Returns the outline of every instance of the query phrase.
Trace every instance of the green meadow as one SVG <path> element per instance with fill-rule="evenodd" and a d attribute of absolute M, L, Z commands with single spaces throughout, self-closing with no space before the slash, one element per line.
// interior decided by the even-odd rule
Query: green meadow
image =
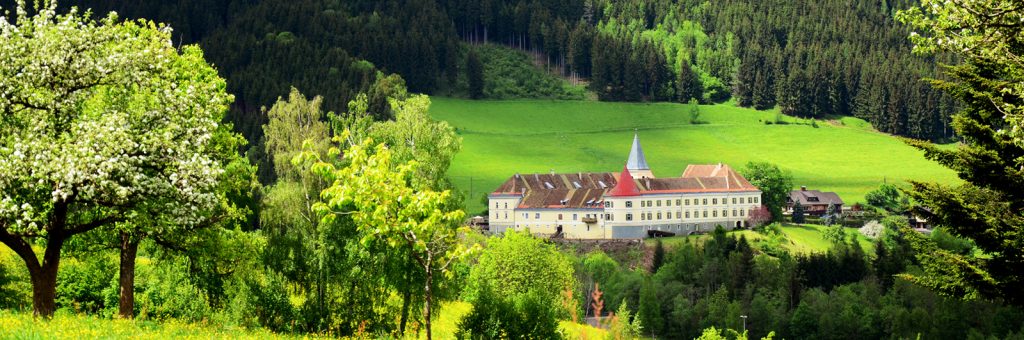
<path fill-rule="evenodd" d="M 448 121 L 463 139 L 463 149 L 455 158 L 449 172 L 458 189 L 464 193 L 468 211 L 475 214 L 485 208 L 481 198 L 515 173 L 580 172 L 620 171 L 627 158 L 634 130 L 638 131 L 647 160 L 655 175 L 661 177 L 678 177 L 687 164 L 710 164 L 722 162 L 738 169 L 751 160 L 771 162 L 792 173 L 795 186 L 805 185 L 812 189 L 837 192 L 848 204 L 864 201 L 864 194 L 884 182 L 901 183 L 910 180 L 952 183 L 958 180 L 953 172 L 923 158 L 923 153 L 906 145 L 897 138 L 877 132 L 862 120 L 846 117 L 839 120 L 817 121 L 815 127 L 805 120 L 783 116 L 787 124 L 774 124 L 778 113 L 736 107 L 730 104 L 700 106 L 702 124 L 690 125 L 685 105 L 670 103 L 615 103 L 591 101 L 525 100 L 499 101 L 479 101 L 434 97 L 431 113 L 436 119 Z"/>

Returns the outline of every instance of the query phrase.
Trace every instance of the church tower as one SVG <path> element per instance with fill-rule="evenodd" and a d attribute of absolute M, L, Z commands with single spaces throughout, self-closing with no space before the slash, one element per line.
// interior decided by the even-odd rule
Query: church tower
<path fill-rule="evenodd" d="M 646 161 L 646 159 L 639 141 L 638 133 L 635 133 L 632 145 L 626 166 L 633 178 L 655 178 L 649 167 Z"/>

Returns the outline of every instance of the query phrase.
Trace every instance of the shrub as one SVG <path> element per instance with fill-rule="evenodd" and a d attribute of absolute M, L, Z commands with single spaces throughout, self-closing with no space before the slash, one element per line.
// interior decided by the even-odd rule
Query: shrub
<path fill-rule="evenodd" d="M 109 307 L 116 308 L 118 299 L 114 299 L 112 305 L 104 295 L 104 290 L 112 285 L 117 286 L 117 267 L 112 260 L 101 256 L 95 256 L 83 261 L 76 259 L 65 260 L 58 273 L 56 293 L 56 301 L 58 308 L 67 309 L 78 313 L 97 314 Z"/>
<path fill-rule="evenodd" d="M 456 336 L 461 339 L 559 339 L 557 310 L 555 306 L 549 303 L 544 295 L 533 289 L 526 293 L 513 297 L 501 297 L 490 286 L 486 284 L 480 287 L 475 300 L 473 310 L 462 318 L 459 322 Z"/>

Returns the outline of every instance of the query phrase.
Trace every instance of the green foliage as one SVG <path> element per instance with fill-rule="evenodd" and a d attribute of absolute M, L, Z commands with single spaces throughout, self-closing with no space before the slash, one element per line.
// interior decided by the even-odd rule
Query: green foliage
<path fill-rule="evenodd" d="M 659 238 L 656 242 L 655 248 L 652 255 L 652 261 L 650 269 L 650 273 L 656 273 L 659 268 L 664 264 L 665 258 L 665 250 L 663 244 Z"/>
<path fill-rule="evenodd" d="M 641 316 L 638 314 L 634 316 L 631 313 L 625 300 L 623 300 L 616 311 L 611 315 L 607 326 L 608 332 L 606 336 L 607 339 L 636 339 L 641 338 L 641 333 L 645 328 Z M 661 321 L 660 318 L 654 320 Z"/>
<path fill-rule="evenodd" d="M 931 235 L 931 240 L 935 242 L 938 247 L 942 249 L 958 255 L 972 255 L 974 248 L 974 244 L 968 239 L 960 238 L 950 234 L 943 227 L 933 228 Z"/>
<path fill-rule="evenodd" d="M 545 298 L 536 290 L 512 297 L 499 295 L 486 284 L 481 286 L 474 301 L 473 310 L 462 318 L 459 322 L 456 337 L 462 339 L 562 339 L 558 327 L 558 308 Z"/>
<path fill-rule="evenodd" d="M 783 217 L 782 212 L 793 186 L 792 174 L 784 172 L 775 164 L 764 162 L 749 162 L 740 171 L 748 181 L 762 191 L 761 200 L 762 205 L 766 206 L 771 213 L 773 221 L 782 221 Z"/>
<path fill-rule="evenodd" d="M 471 49 L 467 54 L 466 65 L 466 74 L 470 99 L 481 99 L 484 95 L 484 67 L 476 51 Z"/>
<path fill-rule="evenodd" d="M 705 123 L 700 120 L 700 108 L 696 99 L 690 99 L 687 103 L 687 107 L 686 109 L 689 123 L 695 125 Z"/>
<path fill-rule="evenodd" d="M 792 209 L 791 218 L 792 222 L 798 224 L 802 224 L 806 222 L 805 213 L 805 209 L 803 205 L 798 203 L 794 203 Z"/>
<path fill-rule="evenodd" d="M 515 298 L 533 292 L 548 305 L 557 305 L 562 291 L 575 289 L 577 283 L 571 261 L 568 257 L 552 245 L 525 232 L 513 232 L 505 232 L 502 237 L 491 239 L 471 270 L 466 295 L 472 299 L 485 285 L 489 285 L 500 296 Z"/>
<path fill-rule="evenodd" d="M 58 308 L 66 309 L 72 312 L 99 315 L 108 314 L 117 304 L 116 297 L 109 302 L 104 293 L 116 289 L 116 284 L 117 268 L 113 260 L 103 256 L 91 256 L 74 261 L 67 261 L 58 273 L 57 298 L 57 304 Z"/>
<path fill-rule="evenodd" d="M 654 284 L 650 278 L 646 278 L 641 287 L 639 297 L 639 305 L 636 317 L 641 320 L 645 333 L 650 334 L 662 334 L 664 319 L 661 313 L 661 302 L 658 298 Z M 628 313 L 623 316 L 621 312 L 616 316 L 623 319 L 623 321 L 628 323 Z M 622 303 L 625 304 L 625 299 Z M 624 310 L 624 307 L 619 308 Z"/>
<path fill-rule="evenodd" d="M 524 52 L 499 45 L 489 44 L 482 45 L 466 45 L 467 71 L 465 75 L 465 90 L 472 99 L 484 98 L 489 99 L 546 98 L 555 99 L 584 99 L 586 94 L 583 87 L 570 84 L 565 80 L 535 65 L 533 61 L 533 57 Z M 479 64 L 479 79 L 474 79 L 475 75 L 471 57 L 475 57 Z M 481 91 L 478 95 L 474 95 L 474 89 Z M 464 83 L 459 83 L 459 89 L 461 90 Z M 474 81 L 480 82 L 474 86 Z"/>
<path fill-rule="evenodd" d="M 1024 240 L 1020 236 L 1024 228 L 1024 198 L 1020 193 L 1024 192 L 1024 150 L 1021 101 L 1024 96 L 1024 66 L 1019 58 L 1021 19 L 1024 15 L 1024 8 L 1016 1 L 983 0 L 953 3 L 926 1 L 898 14 L 899 18 L 921 32 L 910 35 L 918 52 L 949 52 L 961 59 L 964 64 L 949 67 L 946 72 L 952 80 L 936 80 L 931 83 L 962 102 L 963 109 L 954 116 L 951 125 L 963 142 L 957 149 L 947 149 L 919 141 L 907 142 L 924 151 L 927 158 L 955 171 L 966 183 L 957 187 L 913 181 L 909 195 L 925 208 L 914 212 L 927 218 L 931 224 L 943 226 L 950 235 L 973 241 L 985 258 L 944 249 L 936 242 L 903 227 L 906 237 L 916 250 L 923 272 L 903 275 L 910 280 L 949 295 L 966 299 L 1000 298 L 1019 306 L 1024 304 L 1024 292 L 1015 288 L 1024 285 Z"/>
<path fill-rule="evenodd" d="M 160 320 L 175 319 L 193 322 L 210 319 L 213 313 L 205 293 L 190 280 L 186 264 L 179 260 L 171 260 L 148 267 L 149 273 L 140 273 L 137 281 L 136 306 L 139 318 Z"/>
<path fill-rule="evenodd" d="M 865 199 L 868 205 L 881 209 L 892 214 L 904 212 L 908 207 L 901 203 L 903 199 L 903 196 L 895 185 L 889 184 L 882 184 L 876 189 L 865 194 Z"/>

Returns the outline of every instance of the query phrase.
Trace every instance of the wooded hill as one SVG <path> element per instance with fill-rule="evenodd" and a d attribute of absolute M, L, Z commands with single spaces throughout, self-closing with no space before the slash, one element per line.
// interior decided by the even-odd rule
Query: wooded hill
<path fill-rule="evenodd" d="M 369 91 L 383 74 L 398 73 L 412 92 L 433 93 L 448 90 L 464 76 L 466 63 L 459 41 L 499 43 L 538 53 L 563 75 L 587 78 L 601 101 L 687 101 L 693 97 L 705 103 L 733 100 L 739 105 L 764 109 L 778 106 L 783 113 L 802 117 L 855 116 L 868 120 L 881 131 L 921 139 L 942 140 L 953 136 L 947 124 L 955 103 L 919 79 L 938 76 L 936 60 L 911 55 L 908 31 L 892 19 L 892 13 L 917 1 L 910 0 L 882 1 L 740 0 L 713 2 L 690 0 L 625 1 L 589 0 L 548 1 L 530 0 L 404 0 L 370 1 L 305 0 L 283 2 L 250 0 L 191 0 L 136 2 L 105 0 L 72 0 L 62 5 L 92 8 L 97 14 L 115 10 L 127 18 L 148 18 L 172 24 L 181 43 L 200 43 L 212 62 L 228 80 L 230 92 L 237 96 L 231 119 L 252 143 L 258 143 L 262 134 L 258 127 L 266 120 L 260 110 L 294 86 L 306 94 L 323 96 L 326 110 L 343 111 L 356 92 Z M 381 119 L 390 115 L 382 96 L 374 111 Z"/>

